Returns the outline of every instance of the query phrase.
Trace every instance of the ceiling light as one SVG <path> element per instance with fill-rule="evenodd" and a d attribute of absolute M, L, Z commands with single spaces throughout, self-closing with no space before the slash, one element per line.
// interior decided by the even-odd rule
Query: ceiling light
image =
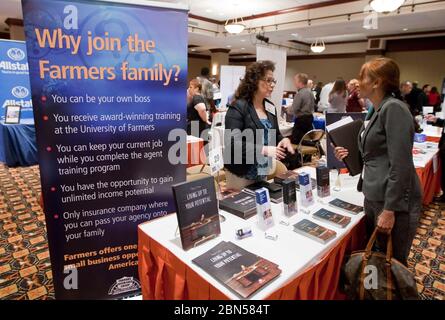
<path fill-rule="evenodd" d="M 239 40 L 242 42 L 243 42 L 247 41 L 244 39 Z"/>
<path fill-rule="evenodd" d="M 191 51 L 194 52 L 197 50 L 193 48 L 192 47 Z"/>
<path fill-rule="evenodd" d="M 408 28 L 403 28 L 403 31 L 408 31 Z"/>
<path fill-rule="evenodd" d="M 210 13 L 214 11 L 211 9 L 208 9 L 204 10 L 208 13 Z"/>
<path fill-rule="evenodd" d="M 242 18 L 237 18 L 233 19 L 227 19 L 226 23 L 225 24 L 225 30 L 229 33 L 234 34 L 238 34 L 242 32 L 245 28 L 244 22 Z"/>
<path fill-rule="evenodd" d="M 241 50 L 245 50 L 244 46 L 243 48 L 242 46 Z"/>
<path fill-rule="evenodd" d="M 225 46 L 228 48 L 229 48 L 233 47 L 230 45 Z"/>
<path fill-rule="evenodd" d="M 403 0 L 372 0 L 370 4 L 371 8 L 375 11 L 381 13 L 386 13 L 394 11 L 398 9 L 405 1 Z"/>
<path fill-rule="evenodd" d="M 290 35 L 298 38 L 299 37 L 298 33 L 293 33 Z"/>
<path fill-rule="evenodd" d="M 325 44 L 323 40 L 316 39 L 316 41 L 311 44 L 311 51 L 315 53 L 319 53 L 323 52 L 326 48 Z"/>

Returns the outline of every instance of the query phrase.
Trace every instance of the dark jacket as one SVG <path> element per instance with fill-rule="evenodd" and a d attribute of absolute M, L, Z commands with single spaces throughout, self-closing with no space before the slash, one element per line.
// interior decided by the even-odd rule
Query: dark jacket
<path fill-rule="evenodd" d="M 261 151 L 264 145 L 262 139 L 264 131 L 256 131 L 260 129 L 265 130 L 258 116 L 252 103 L 245 100 L 237 100 L 229 107 L 225 117 L 224 154 L 224 158 L 225 168 L 237 176 L 242 176 L 246 174 L 254 163 L 257 163 L 257 156 L 261 155 Z M 276 115 L 276 109 L 272 102 L 266 99 L 262 103 L 269 103 L 271 107 L 275 110 L 275 114 L 266 110 L 267 116 L 272 125 L 271 131 L 269 129 L 269 146 L 275 140 L 274 147 L 284 138 L 281 136 Z M 275 136 L 270 136 L 273 131 Z"/>
<path fill-rule="evenodd" d="M 383 201 L 385 209 L 401 212 L 408 212 L 412 201 L 421 201 L 421 186 L 413 162 L 412 153 L 414 134 L 413 120 L 407 105 L 401 101 L 392 97 L 387 97 L 375 111 L 365 129 L 359 134 L 359 147 L 364 163 L 364 170 L 362 191 L 367 199 L 371 201 Z"/>
<path fill-rule="evenodd" d="M 424 92 L 420 89 L 414 87 L 409 94 L 405 96 L 405 99 L 410 108 L 411 113 L 415 116 L 421 113 L 422 111 L 423 102 L 423 98 L 422 93 Z"/>

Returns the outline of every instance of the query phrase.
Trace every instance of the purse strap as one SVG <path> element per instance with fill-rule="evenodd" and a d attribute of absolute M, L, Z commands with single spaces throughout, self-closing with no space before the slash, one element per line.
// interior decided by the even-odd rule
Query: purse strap
<path fill-rule="evenodd" d="M 367 244 L 363 258 L 360 275 L 359 290 L 359 294 L 360 300 L 364 300 L 365 293 L 364 282 L 365 275 L 364 270 L 368 263 L 368 261 L 372 253 L 372 248 L 377 238 L 378 231 L 376 227 L 370 238 Z M 391 261 L 393 254 L 392 238 L 392 234 L 390 233 L 387 240 L 386 259 L 385 266 L 386 264 L 387 288 L 387 300 L 392 300 L 392 280 L 391 265 Z"/>

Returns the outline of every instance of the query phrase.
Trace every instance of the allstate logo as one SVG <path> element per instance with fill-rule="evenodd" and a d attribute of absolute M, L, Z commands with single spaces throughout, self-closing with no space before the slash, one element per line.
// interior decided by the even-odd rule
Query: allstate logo
<path fill-rule="evenodd" d="M 12 48 L 7 51 L 7 53 L 8 57 L 13 60 L 16 61 L 20 61 L 24 59 L 25 57 L 25 52 L 22 50 L 18 48 Z"/>
<path fill-rule="evenodd" d="M 18 87 L 14 87 L 11 92 L 15 98 L 22 99 L 28 96 L 29 92 L 30 91 L 26 88 L 21 86 L 16 86 Z"/>
<path fill-rule="evenodd" d="M 133 278 L 134 277 L 121 277 L 123 278 L 118 279 L 110 288 L 108 292 L 109 295 L 116 295 L 124 293 L 138 290 L 141 288 L 140 284 L 138 280 Z"/>

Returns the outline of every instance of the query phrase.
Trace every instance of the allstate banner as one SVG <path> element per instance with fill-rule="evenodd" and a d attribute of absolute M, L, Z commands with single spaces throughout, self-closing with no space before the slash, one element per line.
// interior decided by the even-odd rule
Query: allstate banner
<path fill-rule="evenodd" d="M 33 118 L 32 101 L 29 80 L 29 71 L 26 53 L 26 46 L 24 41 L 0 40 L 0 85 L 1 83 L 0 98 L 1 109 L 0 112 L 0 119 L 4 120 L 6 106 L 21 106 L 21 119 L 28 119 Z"/>
<path fill-rule="evenodd" d="M 169 149 L 177 142 L 169 139 L 171 129 L 186 128 L 187 31 L 187 12 L 182 9 L 139 5 L 150 2 L 139 1 L 135 4 L 95 1 L 22 0 L 32 88 L 43 197 L 56 298 L 69 299 L 112 299 L 139 293 L 140 289 L 137 273 L 137 225 L 175 211 L 171 185 L 185 180 L 185 164 L 176 164 L 169 159 Z"/>

